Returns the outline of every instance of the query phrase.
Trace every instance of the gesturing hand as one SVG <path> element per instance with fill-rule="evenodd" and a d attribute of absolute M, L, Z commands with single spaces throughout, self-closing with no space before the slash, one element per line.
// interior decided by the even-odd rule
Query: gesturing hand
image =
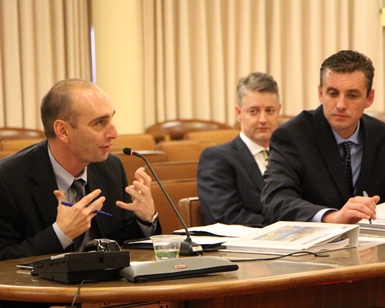
<path fill-rule="evenodd" d="M 102 207 L 105 200 L 104 196 L 100 197 L 92 202 L 101 192 L 101 189 L 97 189 L 85 196 L 71 207 L 61 204 L 62 201 L 65 201 L 65 197 L 63 193 L 59 190 L 55 190 L 54 193 L 58 201 L 58 208 L 56 220 L 57 224 L 65 235 L 72 240 L 76 237 L 88 230 L 91 226 L 91 222 L 92 218 L 96 216 L 95 210 L 100 210 Z"/>
<path fill-rule="evenodd" d="M 124 209 L 134 211 L 136 216 L 141 219 L 145 221 L 150 221 L 155 213 L 155 209 L 154 202 L 152 197 L 151 188 L 151 178 L 145 173 L 144 168 L 139 168 L 135 173 L 134 177 L 135 179 L 131 186 L 126 187 L 125 191 L 132 196 L 133 202 L 131 203 L 125 203 L 121 201 L 117 201 L 116 205 Z"/>

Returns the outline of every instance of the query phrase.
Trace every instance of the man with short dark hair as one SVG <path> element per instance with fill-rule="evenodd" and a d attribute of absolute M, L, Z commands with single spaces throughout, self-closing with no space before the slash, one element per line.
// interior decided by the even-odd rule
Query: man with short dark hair
<path fill-rule="evenodd" d="M 364 114 L 364 110 L 372 105 L 374 98 L 374 90 L 372 86 L 374 75 L 374 68 L 372 62 L 367 56 L 355 51 L 343 50 L 331 56 L 324 61 L 320 70 L 320 83 L 318 87 L 318 94 L 321 105 L 315 110 L 303 112 L 277 129 L 271 138 L 270 147 L 269 167 L 265 174 L 265 187 L 262 193 L 262 202 L 268 223 L 284 220 L 310 221 L 336 223 L 356 223 L 363 219 L 376 219 L 375 208 L 380 199 L 385 200 L 385 123 Z M 366 192 L 368 196 L 363 196 Z"/>

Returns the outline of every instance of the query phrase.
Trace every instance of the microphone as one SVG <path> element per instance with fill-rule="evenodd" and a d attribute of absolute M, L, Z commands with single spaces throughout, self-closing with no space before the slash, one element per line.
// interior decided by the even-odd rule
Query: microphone
<path fill-rule="evenodd" d="M 139 153 L 134 151 L 130 148 L 124 148 L 123 153 L 127 155 L 131 155 L 139 157 L 146 163 L 161 189 L 178 218 L 182 225 L 185 230 L 187 236 L 185 240 L 181 242 L 180 255 L 184 256 L 201 255 L 203 251 L 202 247 L 199 244 L 192 242 L 191 236 L 185 223 L 183 219 L 166 191 L 152 167 L 146 158 Z"/>

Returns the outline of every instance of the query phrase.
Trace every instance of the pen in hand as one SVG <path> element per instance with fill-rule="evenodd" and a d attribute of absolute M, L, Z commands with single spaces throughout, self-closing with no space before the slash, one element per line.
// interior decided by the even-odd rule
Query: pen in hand
<path fill-rule="evenodd" d="M 111 214 L 103 211 L 97 210 L 93 211 L 98 214 L 99 214 L 111 217 L 114 215 Z M 61 204 L 68 206 L 73 206 L 73 203 L 65 201 L 62 201 Z"/>
<path fill-rule="evenodd" d="M 363 191 L 363 195 L 364 197 L 368 197 L 368 195 L 366 191 Z M 369 223 L 372 224 L 372 221 L 370 217 L 369 219 Z"/>

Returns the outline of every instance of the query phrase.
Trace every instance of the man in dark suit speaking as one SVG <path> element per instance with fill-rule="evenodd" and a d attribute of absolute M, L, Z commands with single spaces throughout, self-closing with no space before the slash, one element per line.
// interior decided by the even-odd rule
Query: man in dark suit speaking
<path fill-rule="evenodd" d="M 239 80 L 237 88 L 238 100 L 236 110 L 241 129 L 240 135 L 230 142 L 225 144 L 205 149 L 200 157 L 198 169 L 198 194 L 201 206 L 204 222 L 210 224 L 218 222 L 228 224 L 237 224 L 259 226 L 264 224 L 260 202 L 260 194 L 264 185 L 263 174 L 266 168 L 270 136 L 278 125 L 280 106 L 278 85 L 270 75 L 263 73 L 255 72 Z"/>
<path fill-rule="evenodd" d="M 129 186 L 122 163 L 117 157 L 109 154 L 109 149 L 117 135 L 117 131 L 111 120 L 115 112 L 106 94 L 93 83 L 75 79 L 61 81 L 53 86 L 44 98 L 41 105 L 41 117 L 47 139 L 6 158 L 0 160 L 0 260 L 37 255 L 60 253 L 76 249 L 89 240 L 102 237 L 115 240 L 121 245 L 125 239 L 141 238 L 161 231 L 150 189 L 151 178 L 140 168 L 136 173 L 132 186 Z M 95 213 L 98 209 L 113 215 L 109 216 Z M 73 207 L 63 204 L 62 201 L 73 203 Z M 73 186 L 74 182 L 81 185 Z"/>
<path fill-rule="evenodd" d="M 374 90 L 372 86 L 374 75 L 374 68 L 372 62 L 367 56 L 355 51 L 343 50 L 331 56 L 324 61 L 320 70 L 320 83 L 318 87 L 318 96 L 321 104 L 316 110 L 304 111 L 293 119 L 280 126 L 273 134 L 270 145 L 269 167 L 265 174 L 265 187 L 262 193 L 262 202 L 268 223 L 272 223 L 281 220 L 290 220 L 341 223 L 356 223 L 363 219 L 376 219 L 375 208 L 380 199 L 385 200 L 385 124 L 363 113 L 365 109 L 372 105 L 374 98 Z"/>

